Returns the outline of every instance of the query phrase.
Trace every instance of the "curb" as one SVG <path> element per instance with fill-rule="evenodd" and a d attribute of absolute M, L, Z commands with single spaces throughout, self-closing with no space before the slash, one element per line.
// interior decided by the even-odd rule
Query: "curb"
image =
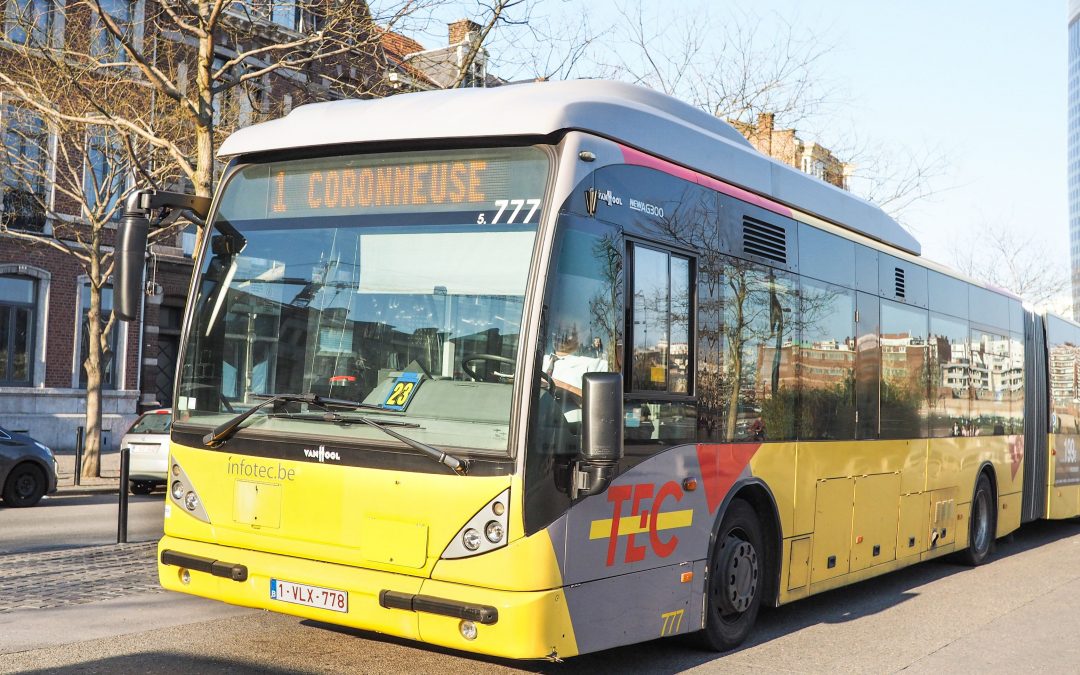
<path fill-rule="evenodd" d="M 80 496 L 100 494 L 117 494 L 119 489 L 119 485 L 83 485 L 81 486 L 64 486 L 58 487 L 57 491 L 51 494 L 51 496 Z"/>
<path fill-rule="evenodd" d="M 90 495 L 108 493 L 117 494 L 119 489 L 119 478 L 114 476 L 91 478 L 85 478 L 84 481 L 94 481 L 80 485 L 72 485 L 73 475 L 69 474 L 61 474 L 58 478 L 58 486 L 56 491 L 50 494 L 54 496 L 67 496 Z"/>

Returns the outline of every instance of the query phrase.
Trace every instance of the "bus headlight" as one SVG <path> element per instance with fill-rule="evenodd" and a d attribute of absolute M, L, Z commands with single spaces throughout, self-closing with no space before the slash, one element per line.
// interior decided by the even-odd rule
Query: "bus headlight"
<path fill-rule="evenodd" d="M 493 520 L 488 522 L 485 528 L 485 535 L 489 542 L 496 544 L 500 543 L 504 536 L 504 527 L 500 522 Z"/>
<path fill-rule="evenodd" d="M 171 489 L 171 493 L 174 499 L 178 501 L 182 499 L 185 491 L 184 486 L 181 482 L 177 480 L 172 483 Z"/>
<path fill-rule="evenodd" d="M 482 542 L 480 534 L 476 529 L 470 528 L 465 530 L 464 534 L 462 536 L 462 543 L 467 550 L 474 551 L 478 550 Z"/>
<path fill-rule="evenodd" d="M 468 521 L 448 544 L 441 557 L 443 559 L 452 559 L 463 558 L 481 554 L 503 547 L 507 544 L 508 520 L 509 490 L 508 488 L 486 504 L 475 514 Z"/>
<path fill-rule="evenodd" d="M 184 501 L 186 508 L 190 511 L 194 511 L 198 507 L 199 503 L 198 497 L 196 496 L 194 492 L 190 491 L 186 494 Z"/>

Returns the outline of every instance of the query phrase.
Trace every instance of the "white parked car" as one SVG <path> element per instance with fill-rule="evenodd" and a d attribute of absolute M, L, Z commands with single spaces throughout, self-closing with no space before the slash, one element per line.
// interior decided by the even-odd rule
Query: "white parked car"
<path fill-rule="evenodd" d="M 172 415 L 170 409 L 160 409 L 143 413 L 131 426 L 121 440 L 121 448 L 130 448 L 129 486 L 132 493 L 144 495 L 151 493 L 155 487 L 167 485 L 168 457 Z"/>

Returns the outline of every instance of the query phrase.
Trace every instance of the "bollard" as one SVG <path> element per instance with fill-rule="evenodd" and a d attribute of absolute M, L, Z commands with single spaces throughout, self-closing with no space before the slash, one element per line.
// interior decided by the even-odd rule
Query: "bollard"
<path fill-rule="evenodd" d="M 84 439 L 84 426 L 78 426 L 76 432 L 75 461 L 74 476 L 74 480 L 73 484 L 78 487 L 81 483 L 81 469 Z"/>
<path fill-rule="evenodd" d="M 118 526 L 117 543 L 127 543 L 128 498 L 129 489 L 130 453 L 130 448 L 122 448 L 120 452 L 120 479 L 119 494 L 118 517 Z"/>

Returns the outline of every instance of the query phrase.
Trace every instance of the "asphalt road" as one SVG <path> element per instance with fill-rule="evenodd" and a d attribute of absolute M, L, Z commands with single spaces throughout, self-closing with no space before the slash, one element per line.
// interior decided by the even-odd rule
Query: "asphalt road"
<path fill-rule="evenodd" d="M 115 543 L 117 532 L 118 498 L 117 494 L 66 495 L 61 492 L 44 498 L 34 507 L 17 509 L 0 506 L 0 554 L 50 550 Z M 160 539 L 163 533 L 164 490 L 159 490 L 148 496 L 129 495 L 128 542 L 140 542 Z"/>
<path fill-rule="evenodd" d="M 569 673 L 782 672 L 1049 673 L 1076 673 L 1080 656 L 1080 522 L 1031 524 L 1000 545 L 990 564 L 972 569 L 944 562 L 930 562 L 764 613 L 749 644 L 725 656 L 697 651 L 680 640 L 663 640 L 580 657 L 558 664 L 540 662 L 516 663 L 475 657 L 395 639 L 259 611 L 244 610 L 168 593 L 136 595 L 98 603 L 7 616 L 25 633 L 50 633 L 38 639 L 49 645 L 6 654 L 0 649 L 0 672 L 272 672 L 370 672 Z"/>

